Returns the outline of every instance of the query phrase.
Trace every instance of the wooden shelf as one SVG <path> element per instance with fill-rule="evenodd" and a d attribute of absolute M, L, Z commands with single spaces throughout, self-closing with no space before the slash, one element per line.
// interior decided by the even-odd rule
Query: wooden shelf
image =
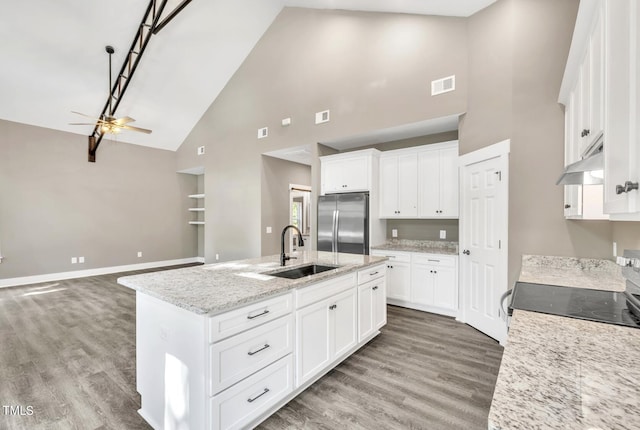
<path fill-rule="evenodd" d="M 188 195 L 189 198 L 200 199 L 201 199 L 205 198 L 205 194 L 191 194 L 193 195 Z"/>
<path fill-rule="evenodd" d="M 192 225 L 203 225 L 206 223 L 203 221 L 189 221 L 189 224 Z"/>
<path fill-rule="evenodd" d="M 190 208 L 187 210 L 194 212 L 204 212 L 205 210 L 205 208 Z"/>

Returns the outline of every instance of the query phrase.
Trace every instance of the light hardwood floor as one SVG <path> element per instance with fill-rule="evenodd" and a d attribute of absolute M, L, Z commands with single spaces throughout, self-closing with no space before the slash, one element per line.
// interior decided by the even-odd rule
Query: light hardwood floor
<path fill-rule="evenodd" d="M 136 413 L 141 401 L 135 387 L 135 295 L 133 291 L 116 284 L 116 278 L 125 274 L 115 274 L 19 287 L 0 289 L 0 429 L 32 430 L 57 429 L 148 429 L 149 425 Z M 497 343 L 471 328 L 446 317 L 390 306 L 387 325 L 380 335 L 260 425 L 261 429 L 486 429 L 488 412 L 503 349 Z M 5 406 L 21 406 L 23 415 L 9 415 Z"/>

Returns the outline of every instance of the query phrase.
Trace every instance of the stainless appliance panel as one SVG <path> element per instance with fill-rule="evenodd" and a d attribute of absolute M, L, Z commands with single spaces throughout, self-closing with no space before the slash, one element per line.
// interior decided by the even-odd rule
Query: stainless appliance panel
<path fill-rule="evenodd" d="M 336 195 L 327 195 L 318 197 L 317 241 L 317 250 L 320 251 L 336 252 L 336 245 L 334 240 L 335 224 L 337 205 L 337 199 Z"/>
<path fill-rule="evenodd" d="M 336 229 L 337 229 L 337 252 L 369 255 L 368 202 L 368 194 L 362 193 L 355 193 L 353 194 L 341 194 L 337 196 L 337 208 L 338 212 Z"/>

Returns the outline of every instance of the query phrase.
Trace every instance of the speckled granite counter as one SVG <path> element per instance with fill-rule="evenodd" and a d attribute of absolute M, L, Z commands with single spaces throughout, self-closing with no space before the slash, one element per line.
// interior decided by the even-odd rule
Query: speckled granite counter
<path fill-rule="evenodd" d="M 621 273 L 621 267 L 609 260 L 572 258 L 568 257 L 554 257 L 530 255 L 522 255 L 522 266 L 519 281 L 524 282 L 604 290 L 611 291 L 625 291 L 625 280 Z"/>
<path fill-rule="evenodd" d="M 391 239 L 383 244 L 371 247 L 372 250 L 381 250 L 407 252 L 414 252 L 449 255 L 458 255 L 458 242 L 439 241 L 417 240 Z"/>
<path fill-rule="evenodd" d="M 296 288 L 302 287 L 340 275 L 350 273 L 386 260 L 381 257 L 325 252 L 308 251 L 289 254 L 298 258 L 287 263 L 287 269 L 313 263 L 339 266 L 338 268 L 315 275 L 296 279 L 289 279 L 271 276 L 268 274 L 285 269 L 279 266 L 279 256 L 275 255 L 259 258 L 148 273 L 119 278 L 118 283 L 198 314 L 216 314 L 249 303 Z"/>
<path fill-rule="evenodd" d="M 522 429 L 636 429 L 640 420 L 640 352 L 640 330 L 632 328 L 519 310 L 515 310 L 511 319 L 507 345 L 504 352 L 489 416 L 488 429 L 493 430 Z M 574 287 L 584 287 L 617 290 L 624 289 L 624 280 L 619 274 L 621 268 L 608 261 L 534 256 L 524 256 L 520 280 L 525 282 L 544 283 Z"/>

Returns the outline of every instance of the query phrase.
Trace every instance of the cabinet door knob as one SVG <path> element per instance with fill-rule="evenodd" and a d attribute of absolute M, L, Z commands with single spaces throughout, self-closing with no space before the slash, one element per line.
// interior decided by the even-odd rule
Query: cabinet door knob
<path fill-rule="evenodd" d="M 583 129 L 581 133 L 581 137 L 584 137 L 589 135 L 590 134 L 590 130 L 588 129 Z"/>
<path fill-rule="evenodd" d="M 466 255 L 470 255 L 470 250 L 463 250 L 463 251 L 462 253 Z"/>
<path fill-rule="evenodd" d="M 372 286 L 372 290 L 377 290 L 378 288 L 378 286 L 374 286 L 373 288 Z"/>
<path fill-rule="evenodd" d="M 571 205 L 570 204 L 566 204 L 565 203 L 564 208 L 567 209 L 571 208 Z"/>
<path fill-rule="evenodd" d="M 638 190 L 639 186 L 638 182 L 625 181 L 624 185 L 616 185 L 616 194 L 619 194 L 626 193 L 632 190 Z"/>

